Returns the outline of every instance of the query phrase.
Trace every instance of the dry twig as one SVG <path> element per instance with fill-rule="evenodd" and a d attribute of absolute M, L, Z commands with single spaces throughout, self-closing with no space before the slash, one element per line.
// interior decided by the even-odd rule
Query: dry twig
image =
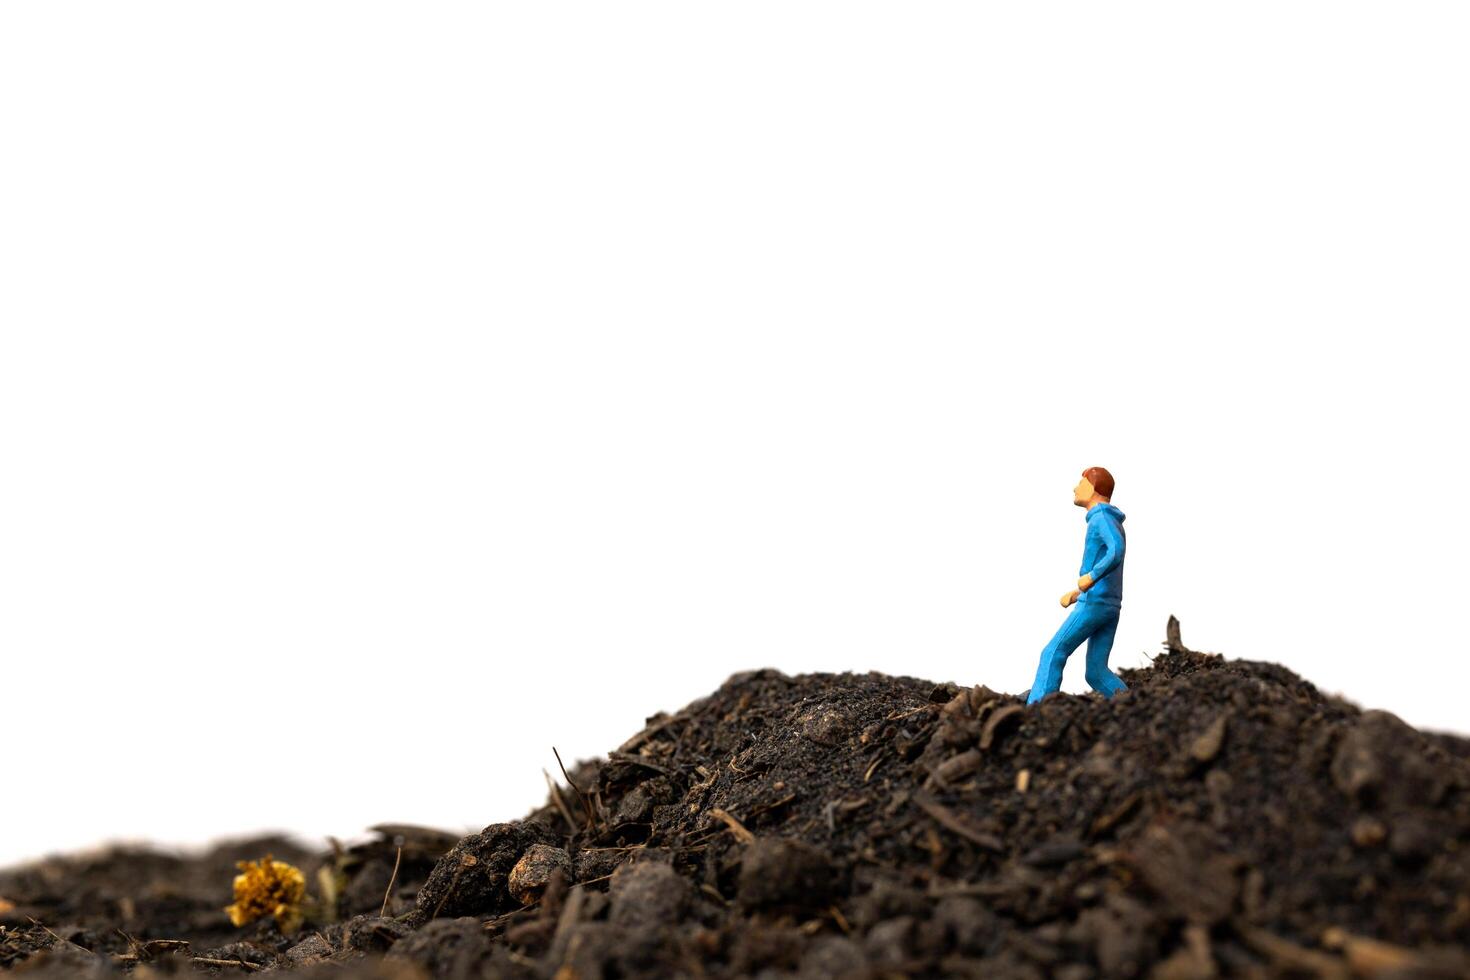
<path fill-rule="evenodd" d="M 389 901 L 396 878 L 400 866 L 403 848 L 399 845 L 397 852 L 393 869 L 385 894 L 380 914 L 380 918 L 386 916 Z"/>
<path fill-rule="evenodd" d="M 721 808 L 714 808 L 709 811 L 710 815 L 725 823 L 736 838 L 743 843 L 749 844 L 755 840 L 755 835 L 751 832 L 733 816 Z"/>

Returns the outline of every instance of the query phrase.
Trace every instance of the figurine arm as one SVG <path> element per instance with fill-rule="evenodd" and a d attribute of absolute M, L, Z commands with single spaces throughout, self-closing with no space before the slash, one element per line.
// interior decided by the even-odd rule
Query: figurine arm
<path fill-rule="evenodd" d="M 1114 570 L 1122 563 L 1125 547 L 1123 535 L 1117 525 L 1110 522 L 1104 522 L 1099 531 L 1105 547 L 1104 553 L 1084 577 L 1090 578 L 1089 588 Z"/>

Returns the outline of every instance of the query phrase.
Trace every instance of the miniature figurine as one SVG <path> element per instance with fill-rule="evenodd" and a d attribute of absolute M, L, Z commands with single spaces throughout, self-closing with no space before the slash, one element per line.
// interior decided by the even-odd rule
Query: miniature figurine
<path fill-rule="evenodd" d="M 1091 687 L 1109 698 L 1128 687 L 1107 665 L 1121 611 L 1123 567 L 1126 542 L 1122 524 L 1126 515 L 1109 502 L 1114 490 L 1114 478 L 1105 468 L 1093 467 L 1085 470 L 1074 491 L 1074 505 L 1086 508 L 1086 532 L 1083 557 L 1076 589 L 1067 592 L 1060 599 L 1062 607 L 1076 606 L 1041 654 L 1039 667 L 1027 703 L 1033 705 L 1060 688 L 1064 664 L 1083 640 L 1087 640 L 1086 679 Z"/>

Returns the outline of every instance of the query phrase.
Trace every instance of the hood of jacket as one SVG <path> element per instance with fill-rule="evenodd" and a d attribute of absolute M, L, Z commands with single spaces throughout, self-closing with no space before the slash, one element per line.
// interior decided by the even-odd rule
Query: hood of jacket
<path fill-rule="evenodd" d="M 1103 502 L 1096 505 L 1088 509 L 1086 513 L 1086 518 L 1089 522 L 1100 513 L 1106 512 L 1111 516 L 1120 524 L 1125 520 L 1126 514 L 1110 503 Z"/>

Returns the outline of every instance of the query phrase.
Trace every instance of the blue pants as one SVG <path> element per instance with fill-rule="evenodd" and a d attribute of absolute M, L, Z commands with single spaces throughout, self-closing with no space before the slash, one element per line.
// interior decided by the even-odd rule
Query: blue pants
<path fill-rule="evenodd" d="M 1119 691 L 1126 690 L 1126 685 L 1107 665 L 1119 619 L 1120 607 L 1078 600 L 1069 615 L 1042 653 L 1037 673 L 1027 703 L 1033 704 L 1059 689 L 1066 660 L 1084 640 L 1088 641 L 1086 660 L 1086 680 L 1091 687 L 1110 698 Z"/>

